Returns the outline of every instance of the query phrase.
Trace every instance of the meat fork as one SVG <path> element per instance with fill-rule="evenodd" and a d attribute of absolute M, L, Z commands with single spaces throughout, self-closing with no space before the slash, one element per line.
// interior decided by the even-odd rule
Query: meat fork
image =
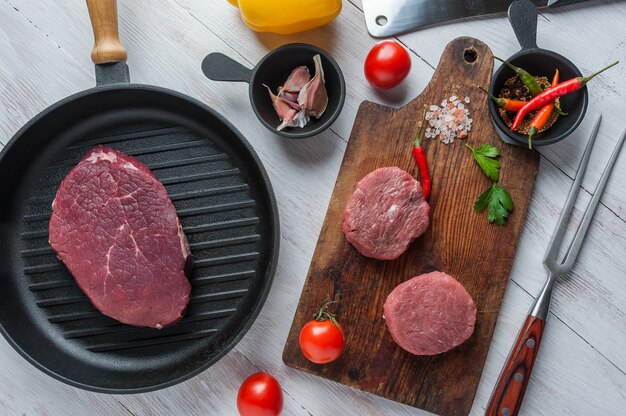
<path fill-rule="evenodd" d="M 597 185 L 590 202 L 584 213 L 583 218 L 564 256 L 559 257 L 559 252 L 567 226 L 597 135 L 601 120 L 601 115 L 599 115 L 593 128 L 591 136 L 587 144 L 564 208 L 548 247 L 544 262 L 549 272 L 547 280 L 531 309 L 511 351 L 493 392 L 485 416 L 516 416 L 519 411 L 531 374 L 538 351 L 549 309 L 552 290 L 556 280 L 571 271 L 599 201 L 626 137 L 626 129 L 619 139 Z"/>

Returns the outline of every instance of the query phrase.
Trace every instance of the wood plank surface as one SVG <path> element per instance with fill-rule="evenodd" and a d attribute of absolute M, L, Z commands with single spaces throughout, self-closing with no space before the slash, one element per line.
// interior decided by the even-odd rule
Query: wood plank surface
<path fill-rule="evenodd" d="M 502 144 L 494 131 L 487 109 L 487 97 L 475 87 L 489 85 L 493 64 L 492 51 L 483 43 L 473 38 L 463 37 L 451 41 L 444 50 L 433 78 L 421 95 L 399 110 L 366 101 L 360 107 L 352 132 L 283 355 L 286 364 L 342 383 L 445 416 L 466 415 L 470 412 L 488 350 L 533 188 L 539 162 L 538 154 L 526 149 Z M 418 174 L 410 149 L 424 108 L 453 96 L 470 98 L 469 111 L 474 123 L 466 141 L 459 139 L 447 145 L 436 139 L 424 140 L 433 180 L 430 227 L 398 260 L 378 261 L 361 256 L 345 239 L 342 229 L 344 208 L 357 183 L 363 176 L 380 167 L 393 166 Z M 477 304 L 477 322 L 473 336 L 461 346 L 447 353 L 434 356 L 415 356 L 404 351 L 393 342 L 382 317 L 382 307 L 388 294 L 400 283 L 410 278 L 434 270 L 443 271 L 460 280 Z M 346 328 L 346 346 L 342 357 L 335 362 L 322 366 L 311 363 L 299 352 L 298 332 L 325 300 L 331 298 L 338 301 L 337 318 Z M 487 223 L 486 214 L 472 211 L 472 203 L 490 184 L 465 146 L 465 142 L 476 148 L 487 142 L 502 149 L 500 185 L 509 190 L 516 206 L 506 225 L 501 227 Z M 472 52 L 476 54 L 476 61 L 465 60 Z"/>
<path fill-rule="evenodd" d="M 339 414 L 360 416 L 425 415 L 429 413 L 285 367 L 281 355 L 360 101 L 369 100 L 396 107 L 406 104 L 428 84 L 445 45 L 455 37 L 467 35 L 483 40 L 497 55 L 508 56 L 520 49 L 505 15 L 439 25 L 397 37 L 409 47 L 414 66 L 403 86 L 381 93 L 369 88 L 362 73 L 363 59 L 376 40 L 367 35 L 359 1 L 344 1 L 344 11 L 331 25 L 291 36 L 254 33 L 242 24 L 238 10 L 223 0 L 119 0 L 120 36 L 128 52 L 132 80 L 179 90 L 205 102 L 228 118 L 251 141 L 269 172 L 277 196 L 281 218 L 281 251 L 275 283 L 265 306 L 251 330 L 231 353 L 210 369 L 180 385 L 156 392 L 134 395 L 102 395 L 71 388 L 33 368 L 0 338 L 0 414 L 13 416 L 120 415 L 237 415 L 235 403 L 238 385 L 250 373 L 261 370 L 272 372 L 281 383 L 285 397 L 284 415 L 323 416 Z M 572 274 L 557 284 L 541 349 L 520 416 L 555 415 L 559 416 L 622 415 L 626 406 L 626 356 L 623 345 L 626 338 L 626 287 L 623 276 L 626 271 L 626 214 L 626 158 L 620 158 Z M 513 340 L 546 276 L 541 262 L 597 111 L 605 115 L 583 190 L 592 190 L 612 146 L 625 126 L 620 114 L 626 111 L 623 82 L 626 64 L 600 76 L 590 87 L 589 116 L 568 140 L 540 149 L 542 156 L 535 190 L 471 415 L 481 416 Z M 58 99 L 96 84 L 89 55 L 94 43 L 84 0 L 55 1 L 7 0 L 0 2 L 0 147 L 29 119 Z M 310 42 L 331 52 L 343 69 L 348 87 L 345 109 L 330 130 L 311 140 L 287 141 L 261 128 L 248 103 L 246 85 L 208 82 L 199 69 L 202 58 L 211 51 L 224 52 L 250 67 L 276 46 L 293 42 Z M 563 54 L 587 72 L 612 59 L 626 60 L 625 0 L 596 0 L 541 12 L 538 44 Z M 580 195 L 583 206 L 590 196 Z"/>

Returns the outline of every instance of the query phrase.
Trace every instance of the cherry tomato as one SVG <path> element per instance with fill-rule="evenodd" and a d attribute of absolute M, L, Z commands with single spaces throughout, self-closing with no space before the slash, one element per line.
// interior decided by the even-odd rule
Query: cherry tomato
<path fill-rule="evenodd" d="M 369 83 L 375 87 L 382 89 L 387 89 L 395 87 L 403 81 L 409 73 L 411 66 L 411 59 L 409 54 L 404 47 L 394 41 L 386 40 L 378 43 L 371 49 L 366 58 L 364 68 L 365 76 Z"/>
<path fill-rule="evenodd" d="M 304 356 L 309 360 L 318 364 L 325 364 L 333 361 L 340 357 L 344 348 L 344 337 L 343 330 L 333 315 L 326 310 L 328 304 L 325 304 L 315 316 L 315 319 L 308 322 L 301 330 L 299 336 L 299 345 Z"/>
<path fill-rule="evenodd" d="M 259 372 L 250 376 L 244 381 L 240 387 L 237 398 L 237 408 L 241 416 L 280 416 L 283 406 L 283 395 L 280 385 L 276 379 L 269 374 L 263 372 Z"/>

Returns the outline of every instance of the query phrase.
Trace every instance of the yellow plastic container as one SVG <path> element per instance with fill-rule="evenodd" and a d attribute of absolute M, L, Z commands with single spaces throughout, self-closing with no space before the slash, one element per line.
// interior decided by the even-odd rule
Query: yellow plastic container
<path fill-rule="evenodd" d="M 242 19 L 247 26 L 258 32 L 270 32 L 280 34 L 290 34 L 304 31 L 330 23 L 342 10 L 342 0 L 227 0 L 235 6 L 239 7 Z"/>

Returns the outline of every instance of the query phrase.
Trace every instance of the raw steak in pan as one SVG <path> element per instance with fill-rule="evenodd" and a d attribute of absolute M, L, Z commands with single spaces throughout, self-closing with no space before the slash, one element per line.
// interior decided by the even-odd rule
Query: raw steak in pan
<path fill-rule="evenodd" d="M 442 272 L 430 272 L 413 278 L 400 284 L 389 294 L 384 306 L 384 317 L 389 330 L 395 342 L 408 352 L 418 355 L 432 355 L 445 352 L 465 342 L 473 334 L 476 317 L 476 307 L 472 298 L 462 285 L 454 278 Z"/>
<path fill-rule="evenodd" d="M 159 328 L 174 324 L 181 319 L 187 309 L 191 287 L 187 277 L 191 268 L 191 257 L 189 247 L 173 205 L 164 187 L 146 166 L 134 158 L 104 146 L 97 146 L 86 154 L 62 181 L 52 205 L 53 209 L 49 227 L 49 242 L 61 261 L 66 265 L 79 286 L 99 311 L 126 324 Z"/>
<path fill-rule="evenodd" d="M 384 167 L 376 170 L 367 175 L 359 181 L 345 208 L 343 230 L 348 241 L 364 256 L 382 260 L 392 260 L 404 253 L 412 241 L 423 233 L 429 226 L 429 206 L 424 197 L 423 191 L 419 183 L 408 173 L 397 167 Z"/>

